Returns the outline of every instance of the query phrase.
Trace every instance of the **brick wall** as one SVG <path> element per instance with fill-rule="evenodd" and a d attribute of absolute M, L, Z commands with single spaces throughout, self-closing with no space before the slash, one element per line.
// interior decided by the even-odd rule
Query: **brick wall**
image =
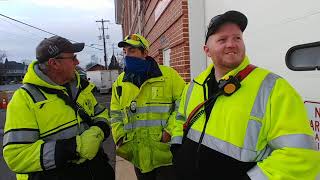
<path fill-rule="evenodd" d="M 155 58 L 159 64 L 163 64 L 163 57 L 162 50 L 171 48 L 170 59 L 170 66 L 177 70 L 182 77 L 187 81 L 190 81 L 190 58 L 189 41 L 188 18 L 188 7 L 187 0 L 171 0 L 166 8 L 159 17 L 157 20 L 155 17 L 155 10 L 157 6 L 161 0 L 147 0 L 143 1 L 141 13 L 142 33 L 150 42 L 150 48 L 149 55 Z M 131 30 L 137 30 L 138 10 L 132 10 L 130 4 L 133 0 L 126 0 L 125 3 L 124 14 L 125 12 L 123 28 L 124 36 L 130 33 L 136 33 Z M 128 12 L 136 12 L 128 17 Z M 138 5 L 135 5 L 136 8 L 139 8 Z M 130 25 L 125 24 L 131 24 L 131 28 Z M 130 23 L 127 21 L 131 21 Z"/>

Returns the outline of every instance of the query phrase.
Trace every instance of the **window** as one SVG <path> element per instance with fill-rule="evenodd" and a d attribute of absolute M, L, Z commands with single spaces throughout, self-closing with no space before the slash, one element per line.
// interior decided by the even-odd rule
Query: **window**
<path fill-rule="evenodd" d="M 285 58 L 286 64 L 288 68 L 294 71 L 303 71 L 320 70 L 320 42 L 315 42 L 311 43 L 305 44 L 295 46 L 290 48 L 287 53 Z"/>
<path fill-rule="evenodd" d="M 164 49 L 163 52 L 163 65 L 170 66 L 170 55 L 171 49 Z"/>

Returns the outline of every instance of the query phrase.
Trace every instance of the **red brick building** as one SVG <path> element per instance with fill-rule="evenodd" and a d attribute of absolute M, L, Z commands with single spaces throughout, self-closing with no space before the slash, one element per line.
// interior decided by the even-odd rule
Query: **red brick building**
<path fill-rule="evenodd" d="M 187 81 L 190 81 L 190 55 L 188 17 L 188 0 L 115 0 L 116 23 L 122 25 L 124 38 L 127 34 L 138 33 L 144 35 L 150 42 L 150 48 L 149 55 L 155 58 L 159 64 L 169 65 L 178 71 L 181 76 Z"/>

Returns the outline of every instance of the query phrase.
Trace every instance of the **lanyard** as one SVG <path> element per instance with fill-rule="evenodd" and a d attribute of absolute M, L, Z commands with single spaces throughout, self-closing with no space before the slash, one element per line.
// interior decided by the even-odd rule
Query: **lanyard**
<path fill-rule="evenodd" d="M 219 96 L 223 94 L 223 95 L 230 96 L 239 89 L 241 85 L 240 82 L 248 76 L 256 67 L 255 65 L 249 64 L 234 77 L 233 76 L 229 76 L 229 78 L 225 80 L 220 80 L 219 83 L 219 88 L 218 93 L 213 96 L 212 96 L 198 105 L 192 110 L 183 126 L 184 132 L 184 139 L 193 124 L 195 123 L 197 119 L 199 119 L 201 115 L 205 113 L 205 108 L 200 111 L 199 111 L 207 102 L 207 106 L 208 105 L 215 102 L 215 101 Z M 206 127 L 206 122 L 205 125 Z"/>

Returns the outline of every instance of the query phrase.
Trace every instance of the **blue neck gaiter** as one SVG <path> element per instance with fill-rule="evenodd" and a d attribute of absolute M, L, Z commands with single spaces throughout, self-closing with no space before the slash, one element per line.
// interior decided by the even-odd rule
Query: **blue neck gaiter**
<path fill-rule="evenodd" d="M 151 64 L 152 62 L 150 60 L 146 60 L 139 58 L 130 56 L 126 56 L 125 59 L 125 71 L 130 72 L 135 74 L 140 75 L 146 76 L 147 72 L 150 70 Z"/>

